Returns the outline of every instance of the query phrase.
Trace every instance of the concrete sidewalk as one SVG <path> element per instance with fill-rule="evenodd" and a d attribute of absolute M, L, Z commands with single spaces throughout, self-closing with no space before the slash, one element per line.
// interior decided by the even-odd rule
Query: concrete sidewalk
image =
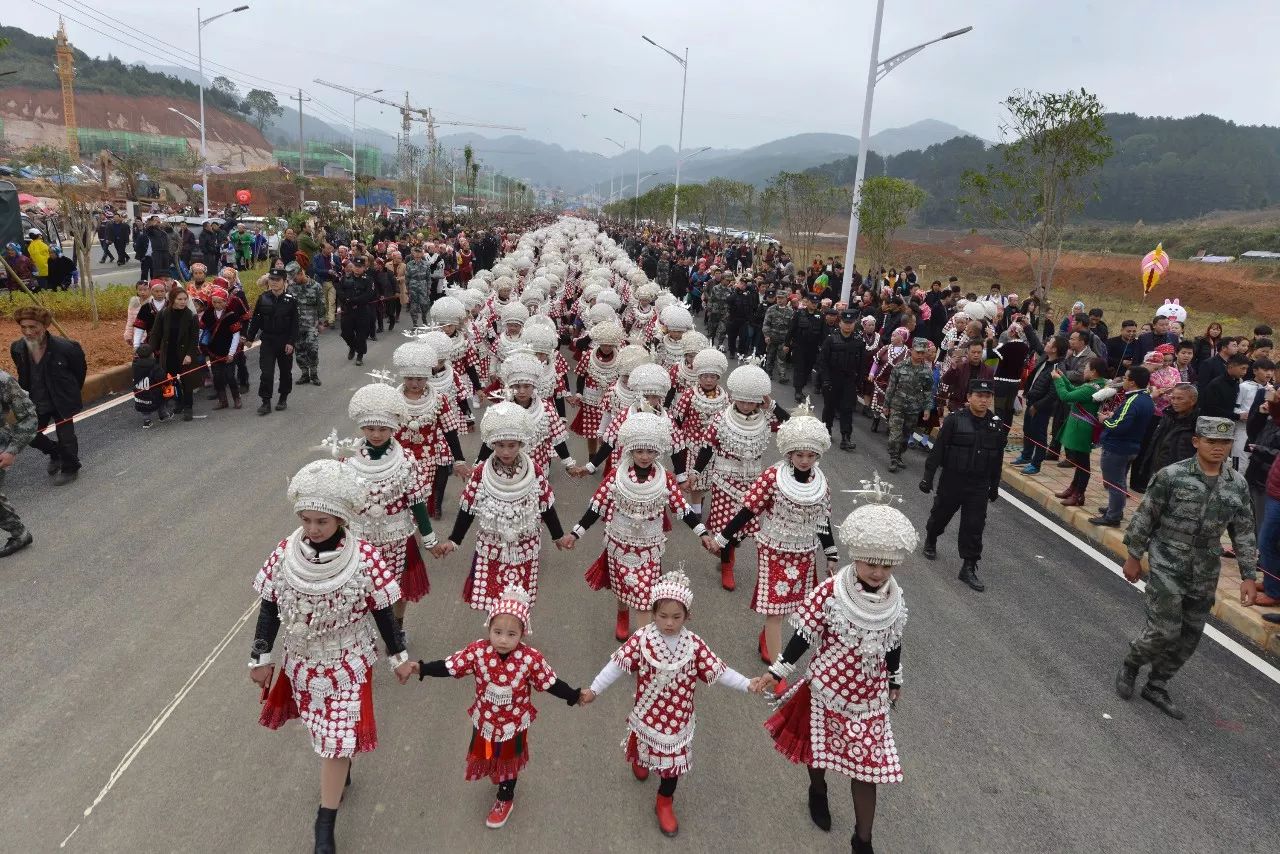
<path fill-rule="evenodd" d="M 1026 475 L 1012 465 L 1004 465 L 1002 483 L 1064 522 L 1086 540 L 1122 563 L 1128 555 L 1123 542 L 1125 529 L 1142 496 L 1136 494 L 1126 503 L 1123 526 L 1114 528 L 1090 524 L 1088 518 L 1099 515 L 1098 509 L 1107 505 L 1108 495 L 1101 476 L 1101 449 L 1095 448 L 1091 457 L 1092 475 L 1082 507 L 1065 507 L 1054 495 L 1067 487 L 1074 475 L 1074 466 L 1062 467 L 1053 462 L 1044 462 L 1039 475 Z M 1235 559 L 1223 556 L 1213 615 L 1270 653 L 1280 656 L 1280 624 L 1269 623 L 1262 618 L 1263 613 L 1280 613 L 1280 608 L 1242 605 L 1239 600 L 1239 575 Z M 1022 449 L 1021 423 L 1019 419 L 1010 432 L 1010 441 L 1007 449 L 1009 461 Z M 1224 535 L 1224 549 L 1231 545 Z"/>

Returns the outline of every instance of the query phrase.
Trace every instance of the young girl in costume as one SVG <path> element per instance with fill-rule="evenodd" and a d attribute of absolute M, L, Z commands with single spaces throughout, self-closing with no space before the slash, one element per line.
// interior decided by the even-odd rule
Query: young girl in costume
<path fill-rule="evenodd" d="M 441 518 L 444 495 L 449 475 L 454 472 L 465 478 L 471 473 L 463 455 L 458 436 L 462 421 L 451 393 L 440 394 L 432 385 L 430 379 L 442 361 L 432 346 L 421 340 L 414 340 L 398 347 L 393 353 L 393 366 L 401 381 L 399 388 L 407 408 L 407 418 L 395 437 L 397 442 L 423 466 L 426 473 L 434 478 L 428 502 L 429 516 L 435 520 Z"/>
<path fill-rule="evenodd" d="M 321 757 L 320 802 L 314 829 L 316 854 L 335 853 L 334 826 L 345 786 L 350 783 L 351 757 L 377 748 L 371 678 L 377 655 L 374 642 L 375 626 L 398 678 L 404 683 L 413 670 L 392 613 L 401 596 L 394 572 L 372 545 L 349 531 L 347 527 L 364 502 L 364 492 L 347 467 L 332 459 L 309 463 L 290 482 L 287 495 L 302 524 L 276 546 L 252 584 L 262 599 L 249 664 L 251 680 L 263 690 L 264 704 L 259 722 L 274 730 L 296 716 L 308 728 L 314 751 Z M 282 652 L 276 652 L 276 639 L 283 626 Z M 270 687 L 277 663 L 281 674 Z"/>
<path fill-rule="evenodd" d="M 681 362 L 687 351 L 680 339 L 693 328 L 693 317 L 686 307 L 678 305 L 665 307 L 660 313 L 659 322 L 661 333 L 657 355 L 658 364 L 668 368 Z"/>
<path fill-rule="evenodd" d="M 668 373 L 658 365 L 646 362 L 635 367 L 628 376 L 627 384 L 630 394 L 634 396 L 630 403 L 622 409 L 611 412 L 608 427 L 603 436 L 600 446 L 589 462 L 583 467 L 587 473 L 593 473 L 607 460 L 606 472 L 617 466 L 624 448 L 619 437 L 626 422 L 631 415 L 642 410 L 657 415 L 670 423 L 670 418 L 663 405 L 670 389 Z M 669 425 L 669 430 L 674 436 L 674 425 Z"/>
<path fill-rule="evenodd" d="M 658 317 L 654 304 L 660 293 L 660 289 L 656 283 L 646 282 L 638 287 L 635 292 L 635 301 L 627 305 L 622 318 L 624 326 L 632 340 L 639 341 L 647 345 L 655 336 L 655 330 Z"/>
<path fill-rule="evenodd" d="M 810 647 L 816 647 L 804 677 L 784 694 L 779 710 L 765 723 L 777 750 L 793 762 L 808 765 L 810 815 L 816 826 L 828 831 L 832 823 L 827 800 L 826 771 L 832 770 L 851 777 L 856 820 L 852 843 L 853 854 L 870 854 L 878 783 L 901 782 L 902 772 L 888 714 L 902 686 L 901 645 L 907 614 L 901 590 L 892 573 L 916 547 L 918 534 L 905 515 L 889 504 L 891 487 L 876 475 L 863 494 L 869 501 L 855 509 L 837 529 L 840 541 L 854 562 L 818 585 L 791 619 L 796 632 L 765 675 L 753 680 L 753 686 L 768 690 L 795 674 L 795 664 Z"/>
<path fill-rule="evenodd" d="M 616 376 L 603 397 L 600 427 L 597 436 L 602 439 L 606 437 L 617 414 L 624 412 L 641 400 L 640 395 L 631 388 L 630 380 L 631 372 L 641 365 L 652 363 L 651 354 L 640 345 L 628 344 L 619 349 L 615 358 Z"/>
<path fill-rule="evenodd" d="M 630 608 L 639 611 L 638 625 L 647 623 L 653 583 L 659 575 L 667 538 L 667 510 L 678 517 L 702 540 L 704 548 L 713 542 L 697 515 L 691 511 L 673 476 L 657 460 L 671 449 L 670 422 L 663 417 L 639 411 L 629 417 L 619 433 L 619 444 L 624 449 L 619 465 L 602 480 L 582 518 L 566 538 L 565 545 L 570 548 L 598 518 L 605 519 L 604 551 L 585 574 L 589 585 L 596 590 L 611 588 L 617 599 L 615 638 L 621 642 L 630 634 Z"/>
<path fill-rule="evenodd" d="M 688 578 L 680 571 L 664 573 L 650 591 L 652 621 L 628 637 L 580 697 L 586 705 L 621 677 L 633 673 L 636 678 L 634 705 L 627 719 L 628 733 L 621 746 L 637 780 L 645 781 L 652 770 L 660 776 L 655 808 L 660 829 L 668 838 L 678 834 L 678 823 L 673 808 L 673 796 L 680 777 L 690 771 L 696 720 L 694 699 L 698 681 L 708 684 L 719 683 L 741 692 L 749 691 L 750 681 L 713 653 L 702 638 L 685 628 L 692 600 Z"/>
<path fill-rule="evenodd" d="M 699 451 L 693 468 L 695 475 L 701 476 L 710 463 L 709 477 L 712 498 L 706 527 L 713 532 L 721 532 L 741 507 L 747 490 L 764 470 L 763 460 L 772 432 L 790 416 L 771 400 L 771 377 L 755 362 L 734 368 L 727 381 L 728 395 L 731 404 L 711 420 L 705 436 L 705 444 Z M 734 566 L 735 546 L 723 549 L 720 567 L 722 588 L 731 591 L 735 589 Z M 759 527 L 759 519 L 753 519 L 738 532 L 739 540 L 754 535 Z"/>
<path fill-rule="evenodd" d="M 573 432 L 587 439 L 589 454 L 594 455 L 599 444 L 598 431 L 601 423 L 605 393 L 617 375 L 616 357 L 618 348 L 624 343 L 625 335 L 620 325 L 615 321 L 604 321 L 592 326 L 588 334 L 574 344 L 580 348 L 587 348 L 587 355 L 577 378 L 577 393 L 574 397 L 578 405 L 578 411 L 570 427 Z"/>
<path fill-rule="evenodd" d="M 501 376 L 509 399 L 526 410 L 531 423 L 531 437 L 525 449 L 538 469 L 544 472 L 548 471 L 552 449 L 570 474 L 576 476 L 578 467 L 575 459 L 570 455 L 567 445 L 568 432 L 563 419 L 549 400 L 538 395 L 538 385 L 547 367 L 530 352 L 516 352 L 507 358 L 501 369 Z M 489 458 L 493 450 L 486 442 L 482 442 L 477 462 L 481 462 Z"/>
<path fill-rule="evenodd" d="M 684 348 L 683 358 L 669 366 L 673 389 L 673 398 L 687 389 L 695 387 L 697 383 L 698 374 L 694 366 L 694 360 L 698 354 L 709 347 L 709 342 L 705 335 L 695 330 L 691 330 L 683 334 L 680 342 Z"/>
<path fill-rule="evenodd" d="M 343 461 L 366 487 L 366 502 L 351 524 L 356 534 L 376 547 L 399 584 L 403 597 L 395 606 L 396 620 L 402 624 L 407 600 L 417 602 L 430 591 L 424 560 L 415 537 L 415 526 L 425 548 L 437 545 L 425 503 L 430 481 L 422 465 L 395 440 L 394 435 L 407 419 L 408 410 L 404 397 L 396 388 L 385 383 L 372 383 L 357 390 L 348 407 L 349 416 L 360 428 L 364 440 Z"/>
<path fill-rule="evenodd" d="M 531 605 L 536 599 L 541 546 L 538 520 L 544 522 L 558 546 L 565 536 L 553 505 L 554 497 L 544 471 L 533 462 L 527 450 L 532 429 L 527 410 L 515 402 L 504 401 L 488 407 L 481 421 L 481 432 L 492 453 L 475 468 L 461 498 L 451 537 L 432 550 L 435 557 L 445 557 L 459 547 L 473 522 L 478 522 L 474 557 L 462 596 L 472 609 L 490 610 L 505 588 L 515 585 L 528 593 Z"/>
<path fill-rule="evenodd" d="M 530 759 L 528 730 L 538 713 L 532 702 L 532 690 L 547 692 L 573 706 L 579 702 L 581 692 L 559 679 L 540 652 L 522 642 L 531 631 L 528 595 L 520 588 L 512 585 L 489 607 L 488 637 L 477 640 L 443 660 L 410 662 L 407 666 L 422 679 L 426 677 L 475 677 L 475 698 L 468 711 L 473 727 L 468 751 L 465 779 L 470 782 L 488 777 L 498 786 L 497 797 L 486 819 L 486 827 L 497 829 L 505 825 L 511 814 L 518 775 Z"/>
<path fill-rule="evenodd" d="M 752 519 L 759 518 L 761 524 L 756 534 L 757 576 L 750 608 L 766 618 L 759 640 L 760 655 L 766 664 L 772 662 L 781 650 L 782 617 L 796 612 L 818 581 L 817 548 L 822 546 L 828 577 L 835 570 L 838 554 L 830 528 L 830 489 L 818 463 L 821 456 L 830 448 L 831 441 L 827 426 L 805 405 L 798 407 L 776 433 L 777 448 L 784 459 L 765 470 L 747 490 L 741 509 L 714 539 L 719 550 L 737 545 L 737 533 Z"/>
<path fill-rule="evenodd" d="M 697 379 L 694 385 L 682 391 L 669 412 L 677 429 L 673 459 L 678 482 L 683 484 L 689 479 L 688 470 L 691 460 L 695 460 L 706 443 L 706 433 L 711 423 L 729 404 L 728 394 L 718 384 L 728 368 L 727 356 L 716 349 L 707 347 L 692 358 L 692 371 Z M 708 474 L 694 474 L 693 481 L 688 487 L 692 510 L 701 517 L 703 499 L 708 488 Z M 686 333 L 685 341 L 694 333 Z"/>
<path fill-rule="evenodd" d="M 437 348 L 437 352 L 450 363 L 456 377 L 459 396 L 456 401 L 467 425 L 475 424 L 472 409 L 472 395 L 484 386 L 477 368 L 479 361 L 477 353 L 479 342 L 474 345 L 462 326 L 469 313 L 463 303 L 455 297 L 446 296 L 435 300 L 431 305 L 429 311 L 432 323 L 447 337 L 449 345 L 447 349 Z"/>
<path fill-rule="evenodd" d="M 559 351 L 559 340 L 555 325 L 544 316 L 533 316 L 525 325 L 521 338 L 522 344 L 534 354 L 543 367 L 536 384 L 538 396 L 551 401 L 559 417 L 563 420 L 566 413 L 565 400 L 568 395 L 568 380 L 569 372 L 567 362 Z"/>
<path fill-rule="evenodd" d="M 485 392 L 492 392 L 501 388 L 500 369 L 503 362 L 510 354 L 525 347 L 521 341 L 522 330 L 529 317 L 529 311 L 519 302 L 513 302 L 501 308 L 499 320 L 501 331 L 495 337 L 491 346 L 488 360 L 489 366 L 488 374 L 489 382 Z"/>

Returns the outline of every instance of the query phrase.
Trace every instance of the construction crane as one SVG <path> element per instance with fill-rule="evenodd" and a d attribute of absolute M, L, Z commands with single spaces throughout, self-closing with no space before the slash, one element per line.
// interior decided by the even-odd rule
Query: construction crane
<path fill-rule="evenodd" d="M 524 127 L 465 121 L 441 120 L 435 118 L 430 108 L 412 107 L 407 90 L 403 105 L 375 95 L 369 95 L 356 89 L 316 78 L 315 83 L 367 100 L 373 101 L 398 110 L 401 114 L 401 138 L 398 144 L 398 161 L 402 176 L 409 177 L 410 170 L 409 141 L 412 121 L 421 121 L 427 124 L 428 135 L 429 173 L 428 185 L 432 186 L 436 170 L 436 143 L 435 126 L 443 125 L 524 131 Z"/>
<path fill-rule="evenodd" d="M 64 119 L 68 153 L 73 164 L 80 160 L 80 152 L 78 140 L 78 127 L 75 114 L 74 91 L 74 60 L 73 51 L 67 37 L 65 26 L 60 15 L 55 51 L 57 61 L 56 70 L 60 82 L 63 101 Z"/>

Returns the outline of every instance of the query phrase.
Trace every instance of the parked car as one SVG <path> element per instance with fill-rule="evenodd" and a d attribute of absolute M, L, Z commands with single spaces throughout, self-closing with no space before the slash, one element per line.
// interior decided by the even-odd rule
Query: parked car
<path fill-rule="evenodd" d="M 307 200 L 303 202 L 302 209 L 307 212 L 314 213 L 318 211 L 320 207 L 320 202 L 316 200 Z"/>

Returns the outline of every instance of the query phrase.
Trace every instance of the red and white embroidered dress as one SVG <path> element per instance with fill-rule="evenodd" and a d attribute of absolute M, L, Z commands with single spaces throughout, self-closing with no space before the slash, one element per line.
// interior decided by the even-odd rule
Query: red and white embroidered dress
<path fill-rule="evenodd" d="M 673 436 L 675 451 L 687 450 L 688 468 L 691 469 L 699 451 L 707 444 L 706 435 L 712 421 L 731 404 L 727 394 L 720 386 L 715 387 L 716 396 L 708 396 L 697 383 L 695 375 L 693 386 L 683 389 L 673 405 L 670 412 L 673 423 L 679 425 Z M 711 467 L 701 474 L 691 473 L 692 489 L 698 492 L 704 491 L 709 487 Z"/>
<path fill-rule="evenodd" d="M 661 573 L 661 563 L 666 544 L 665 515 L 667 510 L 680 519 L 690 513 L 690 508 L 673 474 L 655 462 L 643 484 L 636 479 L 634 466 L 617 467 L 606 476 L 592 497 L 589 508 L 604 520 L 604 558 L 610 587 L 621 602 L 636 610 L 649 610 L 650 588 Z"/>
<path fill-rule="evenodd" d="M 512 741 L 518 734 L 526 732 L 538 713 L 532 702 L 532 690 L 547 691 L 556 681 L 556 675 L 538 650 L 521 644 L 503 659 L 487 639 L 480 639 L 447 657 L 445 664 L 451 676 L 458 678 L 470 675 L 475 679 L 475 699 L 467 711 L 477 734 L 487 742 L 503 743 Z M 520 770 L 527 765 L 529 754 L 525 748 L 510 761 L 497 768 L 472 761 L 468 762 L 466 780 L 471 781 L 489 777 L 495 782 L 514 779 Z"/>
<path fill-rule="evenodd" d="M 542 513 L 554 506 L 554 496 L 543 469 L 536 466 L 527 454 L 521 453 L 514 478 L 505 477 L 498 473 L 496 459 L 491 456 L 474 469 L 459 501 L 459 508 L 473 516 L 476 529 L 475 552 L 470 576 L 464 588 L 464 598 L 472 609 L 487 611 L 495 604 L 508 585 L 518 585 L 530 594 L 531 604 L 536 603 L 541 544 L 539 528 Z"/>
<path fill-rule="evenodd" d="M 416 528 L 411 508 L 415 504 L 425 502 L 430 493 L 432 478 L 425 467 L 404 450 L 393 438 L 388 449 L 379 459 L 371 459 L 367 442 L 358 453 L 343 460 L 362 482 L 367 491 L 366 500 L 358 515 L 352 519 L 351 528 L 355 535 L 373 544 L 391 569 L 409 601 L 418 601 L 427 591 L 425 566 L 413 538 Z M 411 565 L 412 578 L 406 581 L 405 574 Z"/>
<path fill-rule="evenodd" d="M 296 713 L 308 730 L 316 753 L 325 758 L 348 757 L 377 748 L 377 740 L 372 701 L 371 671 L 378 658 L 371 612 L 389 607 L 402 597 L 394 571 L 372 544 L 349 533 L 337 551 L 318 553 L 304 541 L 301 527 L 279 543 L 257 575 L 252 585 L 262 598 L 278 605 L 283 649 L 280 673 L 289 680 Z"/>
<path fill-rule="evenodd" d="M 796 480 L 793 468 L 786 460 L 767 468 L 747 491 L 742 506 L 754 513 L 761 523 L 755 535 L 757 550 L 757 578 L 751 604 L 752 610 L 765 615 L 791 614 L 796 611 L 817 582 L 817 552 L 820 546 L 818 532 L 826 533 L 829 527 L 830 489 L 825 477 L 817 465 L 811 470 L 810 479 L 803 483 Z"/>
<path fill-rule="evenodd" d="M 712 448 L 713 456 L 708 466 L 711 503 L 706 525 L 710 532 L 722 531 L 740 508 L 747 490 L 763 470 L 762 460 L 769 447 L 772 432 L 776 430 L 777 422 L 773 413 L 759 408 L 749 415 L 744 415 L 730 404 L 713 418 L 706 432 L 706 444 Z M 754 536 L 760 525 L 760 518 L 753 518 L 738 535 L 743 539 Z"/>
<path fill-rule="evenodd" d="M 597 346 L 592 346 L 582 364 L 579 372 L 584 378 L 581 404 L 570 428 L 575 433 L 586 438 L 596 438 L 601 424 L 605 394 L 617 376 L 616 350 L 609 360 L 600 360 Z"/>
<path fill-rule="evenodd" d="M 885 655 L 901 644 L 907 613 L 899 585 L 891 578 L 880 592 L 864 591 L 851 565 L 834 576 L 821 582 L 790 620 L 795 629 L 809 642 L 813 651 L 806 676 L 786 693 L 778 712 L 765 723 L 779 751 L 793 760 L 817 768 L 833 770 L 867 783 L 901 782 L 902 770 L 889 719 L 889 674 Z"/>
<path fill-rule="evenodd" d="M 670 777 L 686 773 L 691 769 L 692 743 L 696 727 L 694 698 L 698 681 L 713 684 L 727 671 L 727 666 L 698 635 L 684 628 L 670 646 L 655 624 L 651 623 L 633 633 L 611 657 L 612 663 L 637 677 L 633 708 L 628 717 L 628 734 L 622 744 L 628 761 Z"/>
<path fill-rule="evenodd" d="M 445 435 L 450 430 L 459 431 L 463 426 L 462 418 L 451 395 L 438 393 L 430 381 L 427 390 L 416 400 L 405 398 L 409 413 L 409 421 L 395 433 L 395 440 L 417 460 L 428 467 L 449 466 L 455 462 Z M 441 375 L 452 385 L 452 377 L 447 371 Z"/>

